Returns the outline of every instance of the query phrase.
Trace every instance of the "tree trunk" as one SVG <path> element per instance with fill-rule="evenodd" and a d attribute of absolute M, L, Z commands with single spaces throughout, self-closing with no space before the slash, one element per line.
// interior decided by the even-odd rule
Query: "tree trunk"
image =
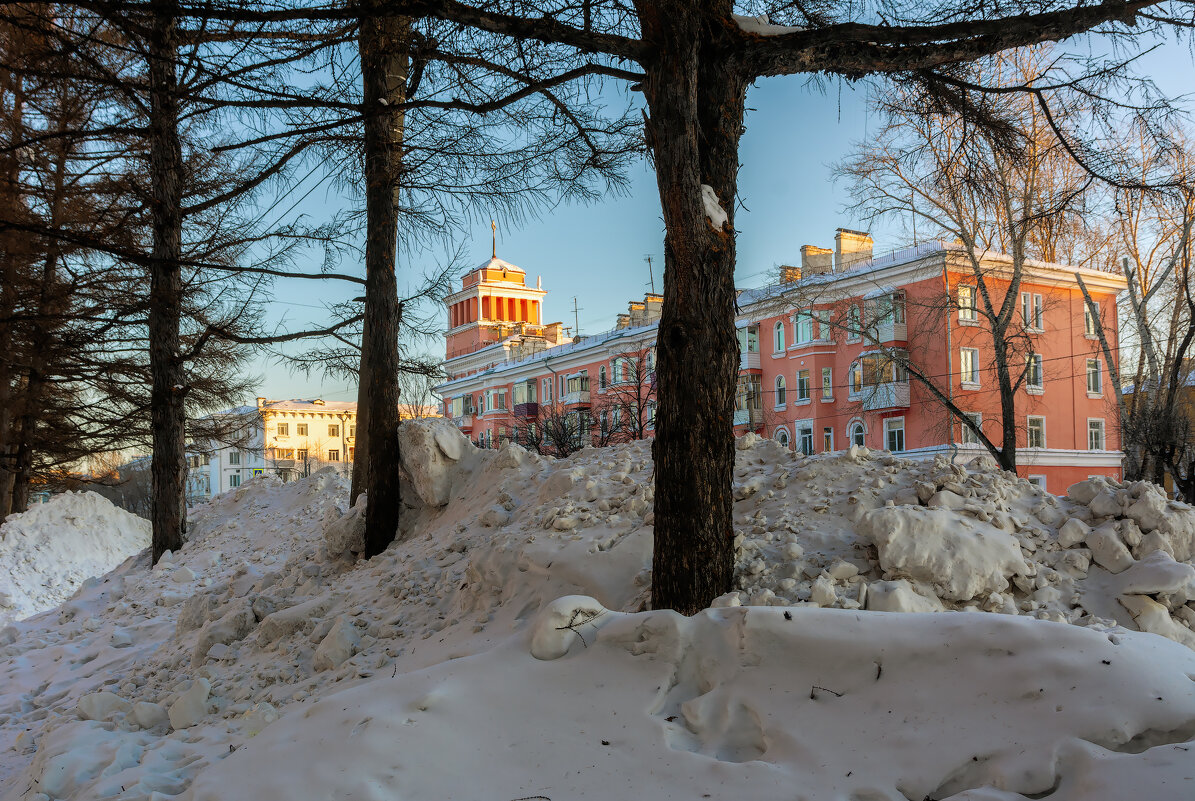
<path fill-rule="evenodd" d="M 153 507 L 152 512 L 152 559 L 155 564 L 166 550 L 179 550 L 185 537 L 185 375 L 180 354 L 179 336 L 182 295 L 181 257 L 182 245 L 182 157 L 178 126 L 177 57 L 175 7 L 171 1 L 154 4 L 148 47 L 150 110 L 149 156 L 152 193 L 152 227 L 153 237 L 148 328 L 151 381 L 151 412 L 153 431 L 152 462 Z"/>
<path fill-rule="evenodd" d="M 361 379 L 359 372 L 356 425 L 356 439 L 354 445 L 354 453 L 350 494 L 350 507 L 355 504 L 360 494 L 366 491 L 369 484 L 368 473 L 369 434 L 368 425 L 368 417 L 371 383 Z M 371 338 L 367 319 L 363 321 L 362 336 L 363 344 Z"/>
<path fill-rule="evenodd" d="M 713 56 L 717 31 L 708 29 L 708 17 L 728 19 L 729 2 L 698 11 L 678 0 L 638 4 L 645 39 L 657 55 L 647 67 L 645 91 L 650 113 L 647 136 L 653 153 L 666 230 L 664 292 L 657 351 L 658 405 L 653 453 L 655 462 L 655 506 L 652 605 L 694 615 L 733 586 L 732 480 L 734 463 L 733 414 L 738 362 L 735 318 L 733 206 L 736 192 L 737 147 L 743 121 L 745 84 L 724 58 Z M 711 186 L 729 220 L 717 228 L 707 217 L 702 198 L 702 184 Z"/>
<path fill-rule="evenodd" d="M 365 386 L 366 407 L 358 409 L 365 419 L 358 422 L 358 433 L 365 429 L 364 471 L 367 496 L 365 538 L 365 557 L 371 557 L 384 551 L 397 535 L 400 507 L 398 428 L 398 341 L 399 311 L 396 276 L 397 191 L 401 173 L 403 122 L 401 104 L 405 102 L 410 18 L 378 16 L 383 7 L 381 0 L 364 0 L 358 45 L 363 79 L 364 161 L 367 223 L 365 260 L 366 272 L 365 318 L 359 381 Z"/>

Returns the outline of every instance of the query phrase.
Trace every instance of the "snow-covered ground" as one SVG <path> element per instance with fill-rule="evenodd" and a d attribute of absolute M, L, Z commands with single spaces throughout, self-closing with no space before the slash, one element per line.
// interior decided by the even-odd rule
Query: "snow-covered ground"
<path fill-rule="evenodd" d="M 0 630 L 0 799 L 256 799 L 549 799 L 782 798 L 850 801 L 1195 798 L 1195 640 L 1190 629 L 1195 595 L 1195 512 L 1146 486 L 1087 481 L 1061 500 L 991 468 L 912 463 L 860 450 L 808 459 L 751 436 L 740 439 L 735 483 L 738 590 L 694 618 L 646 610 L 650 573 L 652 470 L 649 443 L 586 450 L 566 460 L 546 460 L 521 450 L 477 451 L 441 420 L 404 424 L 405 539 L 369 562 L 347 556 L 360 525 L 341 478 L 327 471 L 285 486 L 260 478 L 196 511 L 186 547 L 151 570 L 143 552 L 56 609 Z"/>
<path fill-rule="evenodd" d="M 150 525 L 147 521 L 114 506 L 95 492 L 68 492 L 53 497 L 48 503 L 35 505 L 26 512 L 8 516 L 0 527 L 0 626 L 57 606 L 72 595 L 86 579 L 104 574 L 150 544 Z"/>

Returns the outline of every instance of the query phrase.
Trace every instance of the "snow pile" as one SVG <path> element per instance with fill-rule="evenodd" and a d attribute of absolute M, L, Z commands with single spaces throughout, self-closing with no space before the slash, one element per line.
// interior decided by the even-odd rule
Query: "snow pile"
<path fill-rule="evenodd" d="M 259 478 L 199 509 L 187 545 L 151 570 L 143 553 L 60 607 L 0 633 L 0 799 L 274 799 L 344 797 L 385 799 L 715 797 L 722 786 L 745 798 L 780 798 L 797 786 L 810 798 L 1008 800 L 1050 792 L 1067 799 L 1190 798 L 1195 766 L 1195 652 L 1161 637 L 1116 628 L 1116 622 L 1182 639 L 1192 570 L 1182 549 L 1193 511 L 1155 499 L 1148 488 L 1107 484 L 1084 503 L 1053 499 L 1014 477 L 941 463 L 919 466 L 863 451 L 807 459 L 750 436 L 740 440 L 735 485 L 738 590 L 718 600 L 721 607 L 690 619 L 648 611 L 653 490 L 649 442 L 586 451 L 557 462 L 513 446 L 480 452 L 443 420 L 403 424 L 404 539 L 369 562 L 353 558 L 361 506 L 348 510 L 345 480 L 328 470 L 291 485 Z M 1082 556 L 1110 521 L 1129 552 L 1129 565 L 1117 573 Z M 998 610 L 1009 615 L 877 614 L 864 609 Z M 1140 543 L 1124 539 L 1127 519 L 1143 530 Z"/>
<path fill-rule="evenodd" d="M 56 606 L 71 596 L 85 580 L 108 572 L 131 555 L 149 546 L 150 523 L 115 506 L 94 492 L 68 492 L 52 497 L 48 503 L 36 505 L 24 513 L 9 515 L 0 526 L 0 626 Z"/>

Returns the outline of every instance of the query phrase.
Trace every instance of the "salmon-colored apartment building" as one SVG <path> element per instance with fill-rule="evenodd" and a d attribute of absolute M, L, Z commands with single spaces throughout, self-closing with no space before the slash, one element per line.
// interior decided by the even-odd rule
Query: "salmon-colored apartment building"
<path fill-rule="evenodd" d="M 752 431 L 806 453 L 837 450 L 857 444 L 924 460 L 941 454 L 962 462 L 987 453 L 968 426 L 950 415 L 935 392 L 907 373 L 910 364 L 1000 446 L 1001 420 L 991 329 L 985 318 L 973 258 L 961 246 L 935 241 L 874 257 L 869 235 L 839 228 L 833 249 L 804 245 L 800 266 L 781 266 L 777 284 L 739 292 L 740 379 L 735 414 L 736 434 Z M 662 297 L 654 294 L 632 303 L 613 330 L 594 336 L 567 338 L 562 323 L 543 324 L 544 289 L 527 287 L 525 271 L 496 257 L 463 277 L 461 289 L 447 299 L 446 382 L 437 388 L 446 414 L 479 446 L 496 446 L 509 439 L 541 439 L 548 419 L 573 419 L 578 444 L 601 444 L 608 430 L 650 435 L 654 405 L 654 346 Z M 1126 286 L 1122 275 L 1030 261 L 1023 267 L 1010 334 L 1010 365 L 1018 382 L 1014 401 L 1018 472 L 1057 494 L 1090 475 L 1120 477 L 1121 454 L 1114 396 L 1100 343 L 1075 276 L 1080 273 L 1095 303 L 1112 355 L 1118 352 L 1116 297 Z M 988 295 L 998 308 L 1009 290 L 1012 260 L 1003 254 L 985 253 L 978 260 Z M 620 414 L 640 418 L 632 427 L 609 425 Z"/>

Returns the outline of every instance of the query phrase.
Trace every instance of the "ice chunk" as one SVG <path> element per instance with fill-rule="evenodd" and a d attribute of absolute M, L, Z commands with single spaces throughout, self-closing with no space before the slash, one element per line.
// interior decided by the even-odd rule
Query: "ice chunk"
<path fill-rule="evenodd" d="M 194 679 L 189 689 L 182 694 L 169 708 L 168 717 L 172 728 L 178 730 L 191 727 L 200 722 L 207 715 L 207 700 L 211 686 L 209 681 L 202 677 Z"/>
<path fill-rule="evenodd" d="M 583 631 L 597 631 L 598 625 L 594 623 L 609 612 L 597 601 L 589 596 L 571 595 L 559 598 L 548 605 L 539 615 L 534 625 L 530 653 L 538 660 L 552 660 L 564 656 L 575 643 L 583 640 Z"/>

